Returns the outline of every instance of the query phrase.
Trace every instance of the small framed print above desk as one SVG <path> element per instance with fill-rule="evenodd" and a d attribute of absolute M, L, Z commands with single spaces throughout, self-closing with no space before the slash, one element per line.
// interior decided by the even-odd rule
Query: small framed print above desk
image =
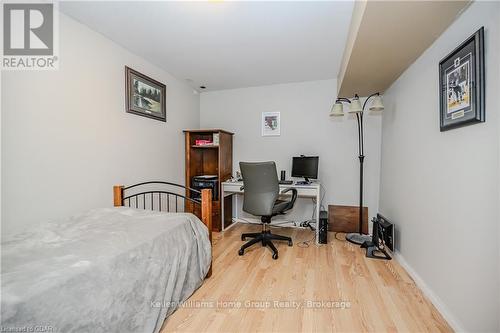
<path fill-rule="evenodd" d="M 288 185 L 280 184 L 280 194 L 284 189 L 292 187 L 298 190 L 297 197 L 314 198 L 318 204 L 316 204 L 315 221 L 316 219 L 316 244 L 319 244 L 319 227 L 320 205 L 320 192 L 321 188 L 320 183 L 315 182 L 308 185 L 298 185 L 294 184 Z M 243 182 L 239 181 L 237 182 L 227 181 L 221 183 L 221 199 L 229 198 L 234 195 L 236 209 L 238 206 L 239 195 L 244 195 L 244 190 L 241 189 Z M 222 205 L 221 210 L 222 215 L 221 218 L 222 226 L 221 230 L 223 231 L 235 224 L 244 221 L 239 218 L 238 210 L 237 208 L 235 216 L 227 216 L 228 214 L 232 215 L 230 210 L 224 209 L 224 202 L 227 200 L 221 200 Z M 233 222 L 226 228 L 225 226 L 229 224 L 225 222 Z"/>

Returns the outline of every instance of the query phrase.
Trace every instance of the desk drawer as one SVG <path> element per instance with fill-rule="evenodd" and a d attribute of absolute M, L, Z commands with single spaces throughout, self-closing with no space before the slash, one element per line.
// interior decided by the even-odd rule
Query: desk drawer
<path fill-rule="evenodd" d="M 318 189 L 316 188 L 296 188 L 298 193 L 298 196 L 305 197 L 316 197 L 318 194 Z"/>
<path fill-rule="evenodd" d="M 223 186 L 223 191 L 228 192 L 243 192 L 240 189 L 242 185 L 243 184 L 233 184 L 223 183 L 222 188 Z"/>

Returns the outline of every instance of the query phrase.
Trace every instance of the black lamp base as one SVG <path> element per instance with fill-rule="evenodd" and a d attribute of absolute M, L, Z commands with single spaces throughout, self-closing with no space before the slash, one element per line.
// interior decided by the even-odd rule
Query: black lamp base
<path fill-rule="evenodd" d="M 369 235 L 362 234 L 358 233 L 348 233 L 346 236 L 346 240 L 350 242 L 358 245 L 362 245 L 364 242 L 373 240 L 371 239 L 373 238 Z"/>

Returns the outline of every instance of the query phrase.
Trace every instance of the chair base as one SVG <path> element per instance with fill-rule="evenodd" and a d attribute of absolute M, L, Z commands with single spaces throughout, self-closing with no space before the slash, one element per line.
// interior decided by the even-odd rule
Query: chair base
<path fill-rule="evenodd" d="M 278 252 L 272 241 L 273 240 L 287 241 L 289 246 L 293 246 L 292 240 L 290 237 L 273 234 L 268 230 L 264 230 L 259 233 L 243 233 L 241 236 L 242 241 L 244 241 L 248 238 L 253 238 L 243 245 L 240 249 L 238 253 L 240 256 L 244 254 L 244 250 L 249 247 L 255 244 L 260 242 L 263 247 L 267 246 L 271 249 L 273 253 L 272 258 L 276 260 L 278 257 Z"/>

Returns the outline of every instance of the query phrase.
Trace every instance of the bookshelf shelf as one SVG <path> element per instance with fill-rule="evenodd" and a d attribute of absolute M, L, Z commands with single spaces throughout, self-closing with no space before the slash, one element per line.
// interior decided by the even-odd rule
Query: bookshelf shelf
<path fill-rule="evenodd" d="M 199 149 L 215 149 L 219 148 L 219 145 L 193 145 L 190 147 L 194 148 Z"/>

